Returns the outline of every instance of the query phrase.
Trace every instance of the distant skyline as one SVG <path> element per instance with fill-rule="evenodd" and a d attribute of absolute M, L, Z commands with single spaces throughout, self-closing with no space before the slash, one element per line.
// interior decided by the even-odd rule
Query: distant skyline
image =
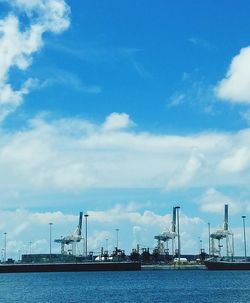
<path fill-rule="evenodd" d="M 0 0 L 0 172 L 1 206 L 0 243 L 4 244 L 4 232 L 7 232 L 9 255 L 16 257 L 18 249 L 25 252 L 30 241 L 34 252 L 48 251 L 49 222 L 53 222 L 53 236 L 57 238 L 74 230 L 77 224 L 79 211 L 89 214 L 89 248 L 98 252 L 108 238 L 111 251 L 115 244 L 115 229 L 119 227 L 120 243 L 127 253 L 139 243 L 143 247 L 155 247 L 154 236 L 171 226 L 172 206 L 180 205 L 181 234 L 183 253 L 198 253 L 200 238 L 206 248 L 208 244 L 208 221 L 214 229 L 223 223 L 223 209 L 225 203 L 229 204 L 229 223 L 235 235 L 236 253 L 243 254 L 242 215 L 246 215 L 247 235 L 250 236 L 248 217 L 250 213 L 250 39 L 249 2 L 245 0 L 234 1 L 184 0 L 171 1 L 157 0 L 153 2 L 142 0 L 119 2 L 113 0 L 102 2 L 95 0 L 78 1 L 74 0 Z M 53 252 L 61 248 L 53 244 Z"/>

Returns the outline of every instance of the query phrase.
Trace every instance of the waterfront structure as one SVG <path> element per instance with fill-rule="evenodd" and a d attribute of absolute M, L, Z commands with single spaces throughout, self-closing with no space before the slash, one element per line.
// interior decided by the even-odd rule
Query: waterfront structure
<path fill-rule="evenodd" d="M 82 234 L 81 236 L 82 230 L 82 222 L 83 212 L 80 212 L 79 217 L 79 222 L 77 227 L 75 231 L 70 235 L 65 236 L 59 239 L 55 239 L 54 241 L 61 244 L 61 254 L 63 255 L 67 254 L 67 250 L 66 252 L 65 250 L 65 245 L 71 245 L 70 250 L 69 248 L 68 253 L 69 253 L 75 256 L 76 254 L 76 244 L 82 240 Z"/>
<path fill-rule="evenodd" d="M 210 234 L 211 242 L 211 255 L 213 256 L 217 256 L 221 257 L 221 250 L 223 246 L 222 241 L 224 238 L 226 241 L 226 256 L 229 257 L 233 257 L 234 255 L 234 237 L 232 232 L 229 228 L 228 211 L 228 204 L 225 204 L 224 209 L 224 222 L 223 227 L 219 228 L 214 232 Z"/>

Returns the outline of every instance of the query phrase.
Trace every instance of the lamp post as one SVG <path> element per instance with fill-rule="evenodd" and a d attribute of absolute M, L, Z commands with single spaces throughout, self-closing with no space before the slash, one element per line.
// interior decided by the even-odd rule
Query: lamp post
<path fill-rule="evenodd" d="M 6 262 L 6 257 L 7 253 L 6 250 L 7 244 L 6 246 L 7 242 L 6 237 L 7 233 L 5 231 L 4 233 L 4 262 Z"/>
<path fill-rule="evenodd" d="M 119 243 L 118 239 L 119 233 L 119 229 L 118 228 L 114 229 L 116 230 L 116 246 L 118 250 L 118 243 Z"/>
<path fill-rule="evenodd" d="M 51 258 L 52 244 L 52 227 L 53 223 L 51 221 L 49 224 L 49 239 L 50 243 L 49 250 L 50 256 L 50 260 L 51 262 Z"/>
<path fill-rule="evenodd" d="M 245 220 L 246 216 L 242 216 L 243 224 L 243 228 L 244 242 L 244 249 L 245 259 L 247 257 L 246 248 L 246 240 L 245 225 Z"/>
<path fill-rule="evenodd" d="M 211 244 L 210 240 L 211 242 L 210 237 L 211 231 L 210 227 L 211 225 L 209 222 L 208 224 L 208 237 L 209 237 L 208 241 L 209 239 L 208 244 L 208 250 L 209 256 L 210 258 L 211 250 Z"/>
<path fill-rule="evenodd" d="M 199 245 L 199 252 L 202 253 L 202 241 L 201 237 L 198 237 Z"/>
<path fill-rule="evenodd" d="M 106 243 L 106 250 L 108 253 L 108 238 L 105 239 Z"/>
<path fill-rule="evenodd" d="M 87 219 L 89 215 L 87 214 L 84 215 L 85 219 L 85 255 L 87 259 L 88 253 L 88 234 L 87 223 Z"/>
<path fill-rule="evenodd" d="M 1 261 L 4 262 L 4 253 L 5 249 L 3 248 L 2 247 L 1 254 Z"/>
<path fill-rule="evenodd" d="M 178 262 L 180 265 L 180 251 L 181 247 L 180 242 L 180 236 L 179 221 L 179 212 L 180 206 L 176 206 L 175 209 L 176 207 L 177 221 L 177 228 L 178 244 Z"/>

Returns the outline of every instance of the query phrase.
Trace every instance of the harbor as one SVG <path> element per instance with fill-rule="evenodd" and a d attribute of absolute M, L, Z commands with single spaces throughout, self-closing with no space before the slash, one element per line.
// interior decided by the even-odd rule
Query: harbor
<path fill-rule="evenodd" d="M 51 223 L 49 224 L 50 228 L 50 250 L 48 254 L 40 253 L 41 254 L 34 253 L 22 254 L 20 260 L 17 261 L 5 256 L 6 260 L 0 263 L 0 273 L 15 272 L 43 272 L 96 271 L 104 271 L 171 270 L 202 270 L 206 269 L 211 270 L 250 270 L 250 261 L 247 257 L 246 246 L 246 238 L 244 232 L 244 244 L 245 258 L 236 257 L 234 253 L 234 238 L 233 233 L 229 226 L 229 211 L 228 204 L 224 204 L 224 221 L 222 227 L 212 232 L 209 227 L 209 245 L 208 254 L 201 246 L 199 254 L 195 255 L 189 255 L 181 253 L 181 248 L 182 240 L 180 236 L 180 206 L 173 207 L 172 216 L 172 222 L 170 228 L 155 236 L 156 246 L 151 250 L 148 248 L 140 248 L 139 245 L 128 254 L 123 250 L 119 248 L 118 233 L 119 229 L 116 229 L 117 235 L 116 246 L 111 254 L 103 248 L 98 255 L 88 249 L 88 232 L 87 223 L 88 215 L 80 211 L 78 224 L 74 232 L 69 235 L 62 236 L 60 239 L 54 239 L 54 243 L 60 244 L 60 253 L 52 253 Z M 78 254 L 77 246 L 83 241 L 85 254 Z M 82 230 L 83 224 L 83 217 L 85 217 L 85 234 L 84 236 Z M 226 250 L 226 254 L 222 255 L 223 241 L 225 244 Z M 245 227 L 245 217 L 243 217 L 244 229 Z"/>

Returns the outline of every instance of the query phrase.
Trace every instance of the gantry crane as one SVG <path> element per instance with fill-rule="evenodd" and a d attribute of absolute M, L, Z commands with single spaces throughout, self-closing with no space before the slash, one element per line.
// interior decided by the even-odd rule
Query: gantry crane
<path fill-rule="evenodd" d="M 212 255 L 214 256 L 219 255 L 217 256 L 221 257 L 221 249 L 223 246 L 221 240 L 226 239 L 226 253 L 227 257 L 233 257 L 234 253 L 234 240 L 232 230 L 231 232 L 229 228 L 228 213 L 228 204 L 225 204 L 224 209 L 224 222 L 223 226 L 218 229 L 213 233 L 210 236 L 212 244 L 211 251 Z M 217 240 L 217 245 L 215 244 L 215 240 Z"/>
<path fill-rule="evenodd" d="M 79 222 L 77 227 L 73 234 L 65 236 L 59 239 L 57 239 L 53 240 L 57 243 L 61 243 L 61 254 L 63 254 L 64 255 L 68 253 L 65 250 L 65 245 L 71 245 L 71 250 L 67 250 L 70 251 L 71 251 L 72 255 L 76 255 L 76 244 L 81 241 L 82 238 L 83 240 L 82 233 L 82 222 L 83 212 L 80 212 L 79 217 Z"/>
<path fill-rule="evenodd" d="M 172 218 L 171 229 L 168 230 L 161 233 L 161 234 L 154 237 L 157 241 L 157 245 L 156 250 L 157 250 L 159 254 L 165 254 L 165 250 L 166 250 L 167 250 L 167 254 L 169 252 L 168 241 L 172 240 L 172 254 L 174 257 L 175 253 L 175 237 L 177 236 L 176 229 L 176 207 L 173 207 L 173 213 Z M 166 244 L 166 249 L 165 249 L 164 244 L 165 242 Z"/>

